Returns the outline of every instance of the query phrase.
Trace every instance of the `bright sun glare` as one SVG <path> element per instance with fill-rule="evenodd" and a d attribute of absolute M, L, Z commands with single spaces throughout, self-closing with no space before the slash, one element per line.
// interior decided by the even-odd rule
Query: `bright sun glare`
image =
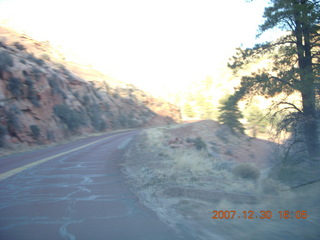
<path fill-rule="evenodd" d="M 244 0 L 230 0 L 222 1 L 202 0 L 198 1 L 192 0 L 135 0 L 81 1 L 71 0 L 67 1 L 61 0 L 52 1 L 34 0 L 0 0 L 0 13 L 3 19 L 8 19 L 11 24 L 29 33 L 40 40 L 49 40 L 52 44 L 60 45 L 66 50 L 77 53 L 79 60 L 87 62 L 113 77 L 127 82 L 131 82 L 146 89 L 156 89 L 167 88 L 178 89 L 184 84 L 205 79 L 208 75 L 213 76 L 218 75 L 220 70 L 225 67 L 228 59 L 234 53 L 234 49 L 240 45 L 251 46 L 255 41 L 258 26 L 262 20 L 263 9 L 266 5 L 266 0 L 258 0 L 248 3 Z"/>

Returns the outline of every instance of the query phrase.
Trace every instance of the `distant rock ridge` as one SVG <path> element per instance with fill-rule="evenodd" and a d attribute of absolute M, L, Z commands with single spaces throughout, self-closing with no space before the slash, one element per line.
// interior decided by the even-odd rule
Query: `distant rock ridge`
<path fill-rule="evenodd" d="M 48 42 L 38 42 L 25 35 L 21 35 L 12 30 L 0 27 L 0 147 L 11 146 L 17 143 L 23 143 L 29 145 L 57 142 L 69 136 L 117 129 L 132 128 L 169 124 L 181 121 L 180 109 L 174 105 L 155 98 L 130 84 L 118 82 L 104 75 L 93 69 L 85 69 L 75 63 L 63 62 L 63 54 L 55 52 Z"/>

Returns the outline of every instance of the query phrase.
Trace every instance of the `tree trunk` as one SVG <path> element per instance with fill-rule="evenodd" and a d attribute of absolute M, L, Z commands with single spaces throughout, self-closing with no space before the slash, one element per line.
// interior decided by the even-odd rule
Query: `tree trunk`
<path fill-rule="evenodd" d="M 313 107 L 314 105 L 310 102 L 314 101 L 314 97 L 313 100 L 311 94 L 303 93 L 302 96 L 303 104 L 304 126 L 306 142 L 307 147 L 309 155 L 309 157 L 313 160 L 315 160 L 319 158 L 320 154 L 320 148 L 318 140 L 318 124 L 316 116 L 315 108 Z"/>
<path fill-rule="evenodd" d="M 301 83 L 300 91 L 302 96 L 303 111 L 304 119 L 304 127 L 306 143 L 309 155 L 312 160 L 318 159 L 320 155 L 320 145 L 318 139 L 318 122 L 316 116 L 316 111 L 315 84 L 315 76 L 313 71 L 312 60 L 310 37 L 311 36 L 310 29 L 310 25 L 308 21 L 307 12 L 306 1 L 301 1 L 300 6 L 294 15 L 296 25 L 295 34 L 297 41 L 296 43 L 297 47 L 300 79 Z M 305 5 L 302 8 L 301 5 Z"/>

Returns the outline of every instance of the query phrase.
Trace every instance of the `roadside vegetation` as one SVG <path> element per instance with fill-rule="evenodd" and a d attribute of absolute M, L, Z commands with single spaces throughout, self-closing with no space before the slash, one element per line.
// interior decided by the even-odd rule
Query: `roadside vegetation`
<path fill-rule="evenodd" d="M 197 239 L 210 239 L 221 237 L 228 239 L 251 239 L 252 234 L 259 234 L 259 239 L 266 240 L 276 232 L 290 232 L 290 236 L 297 236 L 291 239 L 301 239 L 303 232 L 301 223 L 297 221 L 284 222 L 275 216 L 270 220 L 262 220 L 264 224 L 257 224 L 258 220 L 230 219 L 212 220 L 210 213 L 214 210 L 233 210 L 240 212 L 249 209 L 256 212 L 263 210 L 270 210 L 276 215 L 280 209 L 310 209 L 308 212 L 310 221 L 317 221 L 320 211 L 316 206 L 319 199 L 316 185 L 311 185 L 307 188 L 292 189 L 283 180 L 278 178 L 277 168 L 272 168 L 272 161 L 269 166 L 260 167 L 251 162 L 240 162 L 227 160 L 218 155 L 214 155 L 209 149 L 213 144 L 191 134 L 189 140 L 177 138 L 176 132 L 181 126 L 163 127 L 146 130 L 139 136 L 126 152 L 123 168 L 128 184 L 137 195 L 142 203 L 154 210 L 163 221 L 173 226 L 182 226 L 186 231 L 180 234 L 187 236 L 193 236 Z M 318 234 L 317 226 L 303 224 L 310 237 Z M 240 136 L 239 134 L 226 135 L 225 139 L 228 144 L 233 144 L 234 140 Z M 181 131 L 186 131 L 188 127 L 184 127 Z"/>

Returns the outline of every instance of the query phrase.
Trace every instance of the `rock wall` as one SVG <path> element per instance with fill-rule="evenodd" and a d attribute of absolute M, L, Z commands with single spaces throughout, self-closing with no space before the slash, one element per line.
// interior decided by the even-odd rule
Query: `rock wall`
<path fill-rule="evenodd" d="M 92 78 L 89 82 L 67 69 L 64 65 L 53 63 L 49 57 L 39 58 L 28 52 L 24 45 L 16 42 L 8 45 L 8 38 L 5 43 L 0 41 L 0 147 L 10 146 L 15 143 L 38 144 L 44 144 L 60 140 L 72 135 L 126 128 L 135 128 L 147 126 L 169 124 L 180 121 L 180 110 L 172 104 L 156 99 L 140 90 L 129 84 L 109 84 L 107 79 L 100 78 L 97 82 Z"/>

